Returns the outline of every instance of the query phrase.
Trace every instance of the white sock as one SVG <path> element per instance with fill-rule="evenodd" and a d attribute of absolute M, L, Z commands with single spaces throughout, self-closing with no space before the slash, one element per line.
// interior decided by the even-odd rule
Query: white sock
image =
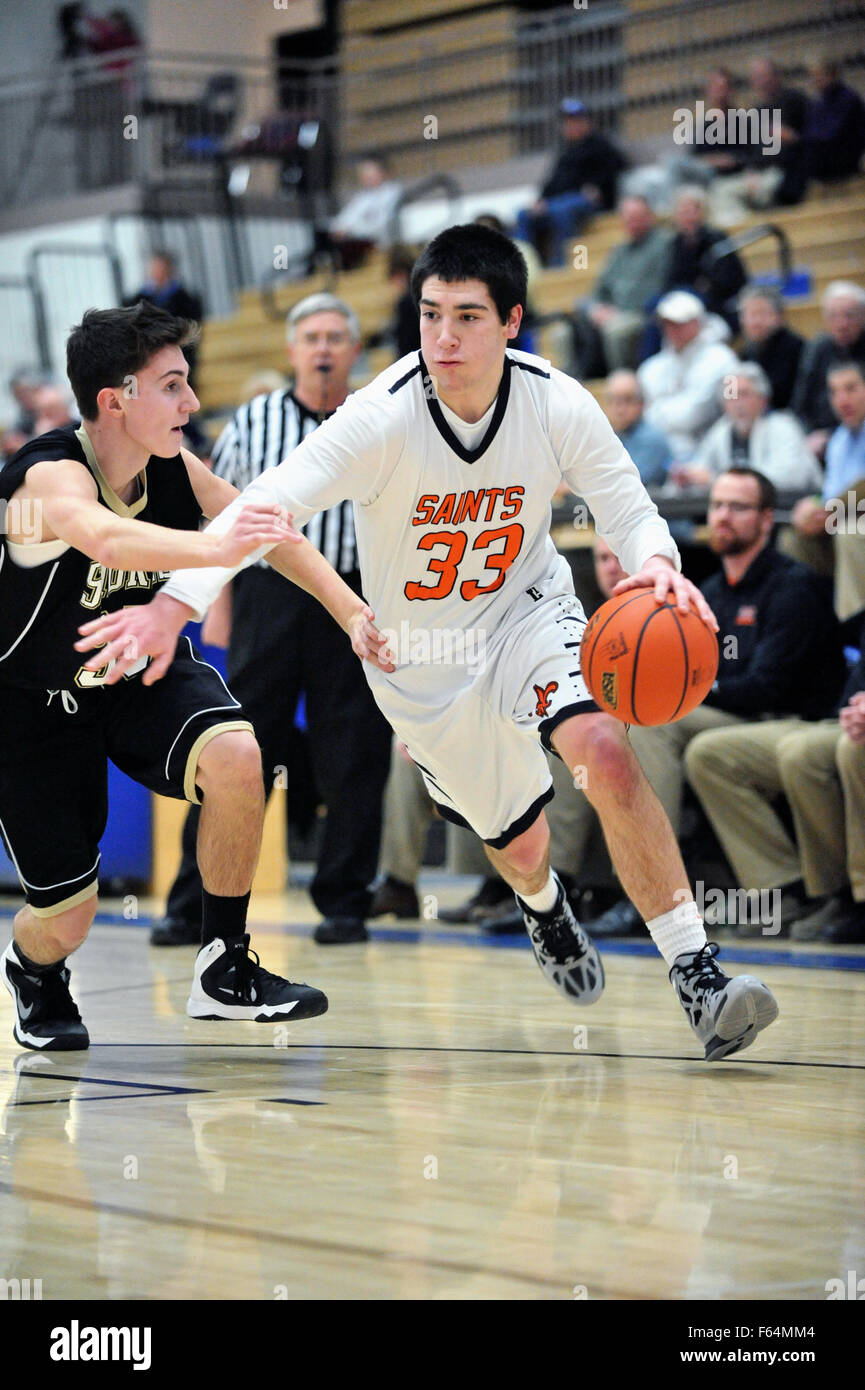
<path fill-rule="evenodd" d="M 550 912 L 555 906 L 558 895 L 558 883 L 550 870 L 547 884 L 538 892 L 531 895 L 521 894 L 521 900 L 534 912 Z"/>
<path fill-rule="evenodd" d="M 693 899 L 647 922 L 646 926 L 669 968 L 673 966 L 677 957 L 683 953 L 700 950 L 707 942 L 703 923 Z"/>

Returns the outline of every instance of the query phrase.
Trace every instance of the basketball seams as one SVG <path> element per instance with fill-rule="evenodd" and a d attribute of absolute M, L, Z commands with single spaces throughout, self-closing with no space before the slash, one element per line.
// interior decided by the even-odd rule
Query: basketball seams
<path fill-rule="evenodd" d="M 683 646 L 685 669 L 682 693 L 673 713 L 667 723 L 675 721 L 687 695 L 690 677 L 690 651 L 679 614 L 676 607 L 672 606 L 671 611 Z"/>
<path fill-rule="evenodd" d="M 661 614 L 666 612 L 671 613 L 676 618 L 675 607 L 666 599 L 662 604 L 657 606 L 656 610 L 648 615 L 643 623 L 635 645 L 632 665 L 631 680 L 630 704 L 634 722 L 644 728 L 643 721 L 637 717 L 636 696 L 637 692 L 636 685 L 639 667 L 639 654 L 644 635 L 650 623 Z M 687 645 L 684 640 L 681 628 L 677 623 L 679 633 L 682 638 L 685 652 L 685 690 L 676 707 L 677 711 L 681 706 L 687 687 L 688 666 Z M 665 723 L 672 722 L 672 717 L 661 722 Z"/>
<path fill-rule="evenodd" d="M 594 636 L 589 663 L 589 670 L 587 674 L 581 659 L 581 668 L 587 685 L 591 682 L 594 657 L 598 647 L 600 639 L 607 626 L 616 619 L 619 615 L 630 603 L 645 597 L 646 589 L 641 589 L 623 601 L 604 621 Z M 589 622 L 581 640 L 581 645 L 585 644 L 586 633 L 593 620 L 594 616 Z"/>

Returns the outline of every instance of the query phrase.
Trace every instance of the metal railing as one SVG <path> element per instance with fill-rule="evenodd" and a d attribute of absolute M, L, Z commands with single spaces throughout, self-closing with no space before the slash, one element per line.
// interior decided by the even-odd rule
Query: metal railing
<path fill-rule="evenodd" d="M 7 208 L 132 182 L 144 188 L 172 182 L 178 197 L 227 187 L 238 166 L 244 166 L 245 193 L 302 200 L 325 212 L 339 157 L 340 124 L 356 104 L 394 117 L 393 131 L 372 142 L 385 153 L 431 153 L 416 112 L 421 102 L 451 88 L 441 83 L 454 59 L 445 45 L 429 34 L 417 48 L 409 42 L 398 67 L 404 94 L 389 100 L 389 71 L 338 72 L 331 60 L 276 62 L 232 56 L 201 59 L 135 49 L 104 57 L 80 59 L 0 82 L 0 126 L 5 132 L 0 154 L 0 199 Z M 594 0 L 591 9 L 543 17 L 520 17 L 507 38 L 495 27 L 488 43 L 481 36 L 470 52 L 477 72 L 476 92 L 505 93 L 507 114 L 500 111 L 493 124 L 508 135 L 512 154 L 549 149 L 557 138 L 559 100 L 578 92 L 592 101 L 602 128 L 613 129 L 620 101 L 622 3 Z M 445 155 L 455 136 L 444 118 L 434 148 Z M 486 58 L 503 58 L 506 75 L 485 79 Z"/>
<path fill-rule="evenodd" d="M 789 280 L 792 268 L 792 254 L 789 239 L 784 229 L 777 224 L 767 223 L 751 228 L 747 228 L 737 233 L 729 235 L 709 249 L 706 259 L 709 266 L 731 254 L 737 253 L 755 243 L 768 237 L 774 238 L 778 255 L 779 277 L 782 290 Z"/>

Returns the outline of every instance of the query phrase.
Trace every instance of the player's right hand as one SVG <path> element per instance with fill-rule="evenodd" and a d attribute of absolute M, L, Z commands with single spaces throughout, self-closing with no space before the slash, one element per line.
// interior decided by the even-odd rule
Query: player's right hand
<path fill-rule="evenodd" d="M 207 558 L 207 564 L 230 568 L 237 565 L 250 554 L 262 546 L 272 549 L 285 541 L 300 542 L 303 538 L 293 525 L 291 515 L 276 503 L 259 504 L 247 503 L 239 513 L 230 529 L 215 544 L 212 556 Z"/>
<path fill-rule="evenodd" d="M 194 613 L 190 607 L 164 594 L 158 594 L 146 605 L 125 608 L 98 618 L 80 626 L 81 639 L 75 643 L 75 650 L 82 652 L 96 651 L 85 664 L 86 669 L 95 671 L 111 663 L 103 684 L 114 685 L 144 656 L 153 658 L 141 676 L 142 684 L 151 685 L 164 676 L 173 659 L 179 634 Z"/>
<path fill-rule="evenodd" d="M 390 654 L 386 647 L 387 638 L 374 625 L 374 613 L 370 608 L 365 607 L 349 619 L 347 629 L 355 654 L 382 670 L 389 673 L 396 669 Z"/>

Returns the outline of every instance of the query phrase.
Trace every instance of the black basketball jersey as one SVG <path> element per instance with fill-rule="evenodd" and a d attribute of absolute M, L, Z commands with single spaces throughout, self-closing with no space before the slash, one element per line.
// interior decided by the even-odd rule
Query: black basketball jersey
<path fill-rule="evenodd" d="M 100 687 L 106 671 L 91 672 L 83 669 L 88 657 L 73 650 L 80 624 L 124 607 L 146 603 L 168 577 L 168 572 L 111 570 L 61 541 L 14 545 L 9 540 L 5 514 L 14 493 L 20 488 L 30 467 L 43 460 L 77 459 L 94 475 L 100 503 L 119 515 L 176 529 L 198 530 L 202 514 L 180 453 L 173 458 L 151 456 L 138 478 L 139 496 L 125 505 L 103 476 L 85 430 L 68 427 L 47 432 L 26 444 L 0 471 L 0 685 L 49 690 L 83 690 Z M 26 504 L 22 504 L 14 529 L 27 531 Z"/>

